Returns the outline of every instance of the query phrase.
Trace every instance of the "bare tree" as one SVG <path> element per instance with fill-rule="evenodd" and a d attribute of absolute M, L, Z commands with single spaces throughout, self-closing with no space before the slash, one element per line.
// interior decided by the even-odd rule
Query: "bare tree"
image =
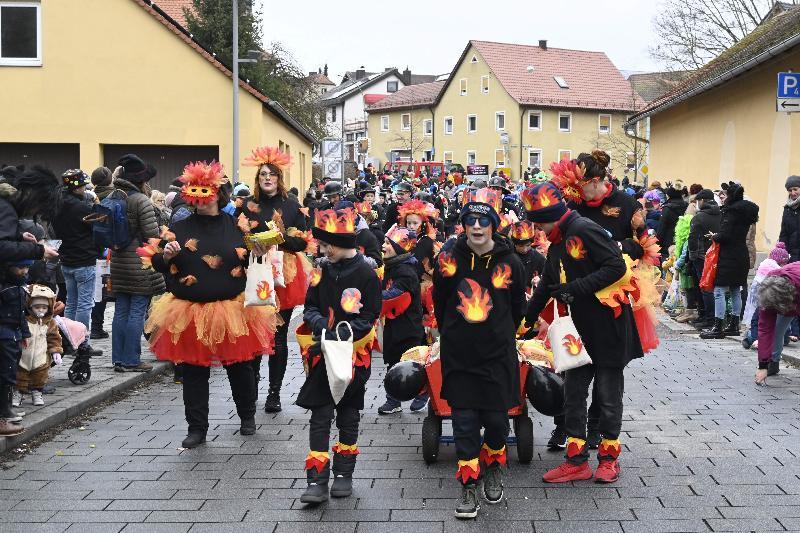
<path fill-rule="evenodd" d="M 775 3 L 775 0 L 664 0 L 662 11 L 653 18 L 654 33 L 658 36 L 658 43 L 650 49 L 651 56 L 672 70 L 693 70 L 702 66 L 718 55 L 738 42 L 755 28 L 763 19 Z"/>
<path fill-rule="evenodd" d="M 402 129 L 402 123 L 400 132 L 396 132 L 388 139 L 392 146 L 410 152 L 412 161 L 418 153 L 431 146 L 431 137 L 424 135 L 424 122 L 431 119 L 424 117 L 416 118 L 412 112 L 409 121 L 409 128 L 406 130 Z"/>

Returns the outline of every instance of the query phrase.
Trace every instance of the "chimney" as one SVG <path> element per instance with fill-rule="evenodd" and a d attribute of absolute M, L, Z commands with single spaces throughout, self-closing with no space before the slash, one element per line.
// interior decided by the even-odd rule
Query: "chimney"
<path fill-rule="evenodd" d="M 407 66 L 405 70 L 404 70 L 402 74 L 402 78 L 406 86 L 407 85 L 411 85 L 411 72 Z"/>
<path fill-rule="evenodd" d="M 324 66 L 323 74 L 327 77 L 328 75 L 328 67 L 327 62 Z"/>
<path fill-rule="evenodd" d="M 316 74 L 317 74 L 316 72 L 312 71 L 310 72 L 309 73 L 309 77 L 311 77 L 315 75 Z"/>
<path fill-rule="evenodd" d="M 360 80 L 364 78 L 366 74 L 366 72 L 363 65 L 358 69 L 356 71 L 356 80 Z"/>
<path fill-rule="evenodd" d="M 386 67 L 384 70 L 384 72 L 387 72 L 393 70 L 393 67 Z"/>
<path fill-rule="evenodd" d="M 539 46 L 541 49 L 546 51 L 547 49 L 547 40 L 539 40 Z"/>

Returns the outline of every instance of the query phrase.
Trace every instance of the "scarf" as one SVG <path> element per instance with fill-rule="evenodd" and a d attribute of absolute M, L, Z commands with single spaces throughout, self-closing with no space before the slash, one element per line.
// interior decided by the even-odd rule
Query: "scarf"
<path fill-rule="evenodd" d="M 800 196 L 794 200 L 788 199 L 787 198 L 786 206 L 792 209 L 797 209 L 800 204 Z"/>
<path fill-rule="evenodd" d="M 586 199 L 586 204 L 590 207 L 597 207 L 602 204 L 604 200 L 610 196 L 613 190 L 612 184 L 606 182 L 606 192 L 600 197 L 596 199 L 590 201 Z"/>

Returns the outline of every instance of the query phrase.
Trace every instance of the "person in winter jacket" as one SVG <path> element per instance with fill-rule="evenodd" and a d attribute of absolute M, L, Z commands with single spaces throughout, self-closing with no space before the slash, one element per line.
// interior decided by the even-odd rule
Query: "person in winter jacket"
<path fill-rule="evenodd" d="M 109 195 L 114 190 L 112 182 L 112 171 L 106 167 L 98 167 L 91 173 L 91 181 L 99 203 Z M 102 298 L 101 301 L 95 301 L 91 314 L 90 340 L 109 338 L 110 334 L 104 330 L 104 324 L 106 305 L 106 301 Z"/>
<path fill-rule="evenodd" d="M 44 406 L 43 389 L 49 378 L 49 370 L 51 366 L 61 364 L 63 350 L 61 336 L 53 315 L 53 307 L 55 303 L 55 294 L 50 288 L 40 285 L 30 285 L 27 307 L 27 318 L 30 337 L 25 340 L 17 372 L 17 385 L 12 404 L 18 407 L 25 395 L 30 394 L 34 406 Z"/>
<path fill-rule="evenodd" d="M 334 497 L 349 497 L 352 492 L 352 477 L 359 451 L 357 443 L 360 412 L 363 408 L 366 383 L 370 375 L 371 351 L 375 342 L 375 325 L 380 315 L 382 300 L 380 282 L 375 272 L 356 249 L 355 212 L 349 209 L 339 211 L 329 210 L 317 211 L 312 233 L 317 240 L 323 257 L 318 268 L 313 273 L 306 297 L 302 323 L 297 333 L 307 377 L 298 395 L 297 406 L 312 410 L 309 425 L 309 451 L 305 463 L 308 487 L 299 500 L 303 503 L 318 504 L 328 500 L 328 485 L 331 469 L 335 477 L 329 493 Z M 327 373 L 325 356 L 322 351 L 322 334 L 329 340 L 336 340 L 337 332 L 340 339 L 353 341 L 353 370 L 352 379 L 338 402 L 334 401 Z M 331 462 L 329 450 L 330 428 L 334 415 L 339 433 L 339 440 L 333 447 L 334 456 Z"/>
<path fill-rule="evenodd" d="M 680 290 L 685 295 L 686 305 L 685 310 L 675 317 L 676 322 L 685 323 L 695 319 L 704 312 L 702 307 L 703 303 L 699 293 L 698 284 L 689 260 L 688 241 L 690 230 L 691 222 L 697 210 L 696 204 L 691 204 L 683 215 L 679 218 L 675 230 L 675 268 L 679 274 Z"/>
<path fill-rule="evenodd" d="M 718 232 L 721 218 L 721 211 L 714 198 L 713 192 L 708 189 L 703 189 L 694 196 L 698 209 L 691 222 L 688 240 L 688 259 L 695 273 L 695 279 L 701 280 L 704 269 L 705 255 L 712 242 L 710 235 Z M 713 327 L 714 309 L 714 301 L 713 292 L 700 289 L 698 284 L 698 289 L 703 302 L 703 313 L 691 324 L 700 329 Z"/>
<path fill-rule="evenodd" d="M 791 257 L 790 262 L 794 262 L 800 260 L 800 176 L 796 175 L 792 175 L 787 178 L 785 185 L 788 197 L 785 205 L 783 211 L 779 241 L 785 243 L 787 250 Z"/>
<path fill-rule="evenodd" d="M 786 265 L 790 259 L 790 255 L 783 242 L 778 242 L 767 258 L 760 263 L 749 289 L 743 317 L 744 324 L 749 325 L 749 329 L 743 337 L 742 346 L 748 350 L 754 343 L 758 342 L 759 305 L 759 291 L 762 281 L 772 272 Z M 779 360 L 770 361 L 768 369 L 770 375 L 777 374 L 779 370 Z M 785 337 L 789 336 L 787 331 Z"/>
<path fill-rule="evenodd" d="M 490 503 L 499 503 L 503 496 L 503 468 L 506 464 L 506 439 L 509 432 L 508 409 L 519 404 L 519 366 L 516 349 L 515 333 L 523 318 L 526 283 L 524 269 L 509 240 L 497 233 L 503 201 L 496 192 L 485 188 L 470 193 L 461 211 L 460 219 L 464 230 L 449 248 L 439 254 L 433 277 L 433 299 L 435 315 L 441 337 L 442 397 L 446 399 L 452 409 L 452 421 L 458 466 L 456 477 L 462 484 L 462 493 L 454 514 L 459 518 L 474 518 L 479 510 L 478 481 L 483 478 L 482 490 L 484 498 Z M 485 430 L 481 439 L 481 426 Z"/>
<path fill-rule="evenodd" d="M 135 250 L 150 239 L 158 237 L 160 233 L 154 207 L 148 196 L 143 193 L 144 186 L 155 174 L 154 169 L 135 155 L 127 154 L 120 159 L 113 178 L 115 190 L 121 191 L 127 196 L 126 207 L 131 242 L 124 249 L 111 251 L 110 272 L 115 301 L 114 317 L 112 323 L 112 361 L 115 371 L 147 372 L 152 369 L 152 365 L 141 361 L 141 338 L 143 333 L 145 317 L 152 296 L 165 292 L 165 282 L 162 274 L 151 269 L 144 269 Z"/>
<path fill-rule="evenodd" d="M 513 224 L 511 228 L 509 236 L 514 245 L 515 251 L 522 263 L 525 270 L 526 290 L 530 295 L 535 287 L 534 282 L 534 278 L 540 276 L 543 271 L 546 261 L 546 257 L 533 247 L 532 243 L 535 236 L 535 229 L 529 221 L 525 220 Z"/>
<path fill-rule="evenodd" d="M 759 207 L 751 201 L 744 199 L 744 189 L 739 183 L 728 183 L 726 199 L 723 205 L 719 231 L 710 238 L 719 245 L 719 256 L 714 284 L 714 297 L 715 317 L 713 327 L 700 333 L 702 339 L 721 339 L 728 335 L 739 335 L 739 328 L 742 305 L 741 288 L 746 285 L 750 266 L 750 260 L 746 240 L 750 227 L 758 221 Z M 731 295 L 731 316 L 729 322 L 725 324 L 727 292 Z"/>
<path fill-rule="evenodd" d="M 524 192 L 523 197 L 528 219 L 547 233 L 550 244 L 545 268 L 541 280 L 528 305 L 525 322 L 533 324 L 547 305 L 569 304 L 571 315 L 583 345 L 592 359 L 592 364 L 566 371 L 564 380 L 565 406 L 565 429 L 568 437 L 565 463 L 543 475 L 544 482 L 554 483 L 590 479 L 593 474 L 588 462 L 586 398 L 593 378 L 595 383 L 594 400 L 602 406 L 598 427 L 602 436 L 598 452 L 599 465 L 594 475 L 596 482 L 613 483 L 618 479 L 620 471 L 618 459 L 621 450 L 620 437 L 623 408 L 624 368 L 630 361 L 643 355 L 642 347 L 627 297 L 615 302 L 603 300 L 596 293 L 615 284 L 626 274 L 627 268 L 618 244 L 599 225 L 567 208 L 557 187 L 550 183 L 544 183 Z"/>
<path fill-rule="evenodd" d="M 388 370 L 399 362 L 404 352 L 411 348 L 425 344 L 425 333 L 422 323 L 422 309 L 419 279 L 416 268 L 417 261 L 413 254 L 416 243 L 416 234 L 411 230 L 395 225 L 387 232 L 382 249 L 386 266 L 382 286 L 383 307 L 380 315 L 384 318 L 383 357 Z M 378 408 L 378 413 L 384 415 L 403 411 L 401 402 L 387 394 L 385 403 Z"/>
<path fill-rule="evenodd" d="M 656 233 L 662 252 L 662 260 L 665 262 L 668 256 L 667 252 L 668 248 L 674 244 L 675 227 L 680 216 L 684 214 L 689 204 L 683 198 L 684 191 L 671 187 L 666 188 L 667 199 L 666 203 L 662 206 L 660 222 Z"/>
<path fill-rule="evenodd" d="M 770 272 L 763 280 L 759 288 L 759 304 L 760 308 L 758 324 L 758 368 L 755 378 L 756 385 L 765 385 L 767 377 L 770 373 L 770 365 L 779 361 L 783 346 L 784 334 L 790 326 L 793 319 L 800 314 L 800 308 L 798 295 L 800 288 L 800 262 L 794 262 Z M 773 374 L 777 369 L 777 365 L 773 365 Z"/>
<path fill-rule="evenodd" d="M 384 220 L 382 228 L 385 234 L 394 224 L 398 223 L 399 211 L 399 207 L 412 199 L 414 188 L 408 181 L 403 180 L 393 187 L 395 201 L 386 206 L 384 214 Z"/>

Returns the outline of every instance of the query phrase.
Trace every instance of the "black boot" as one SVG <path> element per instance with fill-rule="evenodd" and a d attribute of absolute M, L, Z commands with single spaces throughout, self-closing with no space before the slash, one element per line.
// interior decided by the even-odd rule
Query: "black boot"
<path fill-rule="evenodd" d="M 78 355 L 82 355 L 90 357 L 98 357 L 104 355 L 102 350 L 92 348 L 88 341 L 86 341 L 80 345 L 77 350 Z"/>
<path fill-rule="evenodd" d="M 726 336 L 738 336 L 741 334 L 740 329 L 740 320 L 738 316 L 730 316 L 726 326 L 724 332 Z"/>
<path fill-rule="evenodd" d="M 206 433 L 194 431 L 190 431 L 187 436 L 182 442 L 182 447 L 189 449 L 194 448 L 199 445 L 206 442 Z"/>
<path fill-rule="evenodd" d="M 722 339 L 726 336 L 724 328 L 724 319 L 715 318 L 713 326 L 711 329 L 705 330 L 700 333 L 700 339 Z"/>
<path fill-rule="evenodd" d="M 241 420 L 240 429 L 240 434 L 244 436 L 248 436 L 256 434 L 256 425 L 254 417 L 250 417 Z"/>
<path fill-rule="evenodd" d="M 300 498 L 301 503 L 310 504 L 319 504 L 328 500 L 328 484 L 330 472 L 330 463 L 326 463 L 324 468 L 319 473 L 315 467 L 313 467 L 307 470 L 307 479 L 308 487 Z"/>
<path fill-rule="evenodd" d="M 332 468 L 334 479 L 330 492 L 331 497 L 338 498 L 349 497 L 352 493 L 352 475 L 354 471 L 357 455 L 345 455 L 334 453 Z"/>
<path fill-rule="evenodd" d="M 24 413 L 18 413 L 12 410 L 13 387 L 10 385 L 4 384 L 6 385 L 0 385 L 0 418 L 7 422 L 20 423 Z"/>
<path fill-rule="evenodd" d="M 770 376 L 778 374 L 780 370 L 780 362 L 778 361 L 770 361 L 768 365 L 768 370 L 767 375 Z"/>
<path fill-rule="evenodd" d="M 270 413 L 274 413 L 281 412 L 282 408 L 280 398 L 280 385 L 273 385 L 271 384 L 268 390 L 268 394 L 266 400 L 264 408 L 265 412 Z"/>

